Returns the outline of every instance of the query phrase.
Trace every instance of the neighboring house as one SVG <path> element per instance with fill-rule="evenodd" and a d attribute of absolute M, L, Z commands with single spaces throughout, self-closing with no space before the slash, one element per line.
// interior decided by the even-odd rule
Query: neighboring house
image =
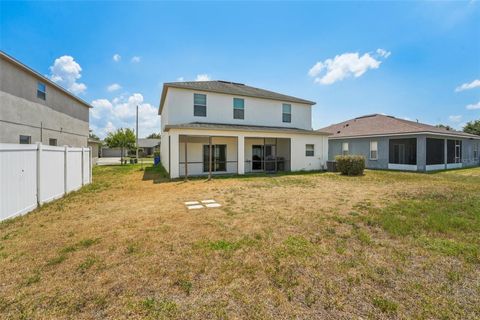
<path fill-rule="evenodd" d="M 329 138 L 329 159 L 333 161 L 336 155 L 349 154 L 366 156 L 366 168 L 420 171 L 427 171 L 476 166 L 480 164 L 479 156 L 480 148 L 480 136 L 457 131 L 450 130 L 416 122 L 399 119 L 392 116 L 374 114 L 360 117 L 326 127 L 319 130 L 333 134 Z"/>
<path fill-rule="evenodd" d="M 0 50 L 0 143 L 28 144 L 38 142 L 48 145 L 67 145 L 77 147 L 86 147 L 89 134 L 89 104 L 48 79 Z"/>
<path fill-rule="evenodd" d="M 89 138 L 88 141 L 88 147 L 90 147 L 92 152 L 92 162 L 95 166 L 96 165 L 100 156 L 101 146 L 102 146 L 102 142 L 98 140 Z"/>
<path fill-rule="evenodd" d="M 244 174 L 244 172 L 317 170 L 323 169 L 327 160 L 328 146 L 327 133 L 312 130 L 312 106 L 314 102 L 237 83 L 222 81 L 201 81 L 199 82 L 177 82 L 164 84 L 159 109 L 161 120 L 161 162 L 173 179 L 181 176 L 226 173 Z"/>
<path fill-rule="evenodd" d="M 122 150 L 120 147 L 112 148 L 111 148 L 107 146 L 102 146 L 104 147 L 101 147 L 100 157 L 116 157 L 120 158 L 122 154 Z M 124 148 L 123 155 L 125 158 L 128 154 L 128 149 L 126 148 Z"/>
<path fill-rule="evenodd" d="M 142 156 L 149 156 L 153 155 L 154 151 L 158 150 L 160 149 L 160 145 L 161 139 L 155 139 L 141 138 L 139 139 L 138 140 L 138 146 L 141 151 Z"/>

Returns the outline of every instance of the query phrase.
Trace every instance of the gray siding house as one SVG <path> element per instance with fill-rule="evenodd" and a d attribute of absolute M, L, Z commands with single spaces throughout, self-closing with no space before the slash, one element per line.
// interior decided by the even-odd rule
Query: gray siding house
<path fill-rule="evenodd" d="M 89 136 L 89 104 L 12 57 L 0 51 L 0 143 L 17 143 L 27 144 L 39 142 L 48 145 L 67 145 L 75 147 L 87 147 L 87 140 Z"/>
<path fill-rule="evenodd" d="M 480 136 L 457 131 L 449 130 L 421 123 L 396 118 L 392 116 L 374 114 L 360 117 L 320 129 L 320 131 L 332 133 L 329 137 L 329 160 L 334 160 L 337 155 L 347 154 L 364 156 L 366 160 L 366 167 L 373 169 L 384 169 L 414 171 L 430 171 L 475 166 L 480 166 L 479 154 L 480 150 Z"/>

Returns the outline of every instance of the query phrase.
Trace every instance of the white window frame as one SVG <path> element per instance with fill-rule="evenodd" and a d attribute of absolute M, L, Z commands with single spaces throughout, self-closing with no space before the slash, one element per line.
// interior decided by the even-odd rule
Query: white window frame
<path fill-rule="evenodd" d="M 305 156 L 308 157 L 314 157 L 315 155 L 315 145 L 313 144 L 306 144 L 305 147 Z M 312 152 L 311 153 L 311 154 L 308 153 Z"/>
<path fill-rule="evenodd" d="M 348 155 L 349 153 L 349 142 L 342 142 L 342 155 Z M 346 145 L 346 149 L 345 147 Z"/>
<path fill-rule="evenodd" d="M 37 84 L 37 98 L 41 99 L 45 101 L 46 101 L 46 84 L 42 82 L 38 81 Z M 44 88 L 41 88 L 42 87 Z"/>
<path fill-rule="evenodd" d="M 194 93 L 193 96 L 193 113 L 194 117 L 207 117 L 207 95 L 203 93 Z M 205 98 L 205 104 L 199 104 L 195 103 L 195 96 L 197 95 L 206 97 Z M 205 108 L 205 114 L 196 114 L 196 107 L 201 107 Z"/>
<path fill-rule="evenodd" d="M 474 160 L 478 160 L 479 154 L 479 145 L 478 143 L 474 143 L 473 146 L 473 158 Z"/>
<path fill-rule="evenodd" d="M 369 159 L 372 160 L 378 160 L 378 141 L 374 140 L 372 141 L 370 141 L 370 148 Z M 375 152 L 375 157 L 372 156 L 372 152 Z M 374 148 L 373 149 L 373 144 L 376 147 Z"/>

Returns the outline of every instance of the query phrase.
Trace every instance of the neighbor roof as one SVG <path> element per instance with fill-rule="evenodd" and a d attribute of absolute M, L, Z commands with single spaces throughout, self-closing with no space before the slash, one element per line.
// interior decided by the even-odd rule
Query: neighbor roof
<path fill-rule="evenodd" d="M 161 114 L 165 100 L 168 88 L 172 87 L 173 88 L 187 89 L 191 90 L 229 94 L 234 95 L 267 99 L 312 105 L 316 104 L 315 102 L 266 90 L 245 85 L 246 84 L 217 80 L 219 81 L 202 81 L 176 82 L 164 83 L 159 109 L 159 114 Z"/>
<path fill-rule="evenodd" d="M 331 133 L 330 139 L 343 138 L 347 138 L 375 136 L 383 136 L 403 134 L 418 134 L 422 133 L 439 134 L 467 138 L 473 138 L 480 139 L 480 136 L 475 135 L 453 130 L 449 130 L 422 123 L 396 118 L 392 116 L 377 114 L 372 114 L 359 117 L 336 124 L 320 129 L 322 131 Z"/>
<path fill-rule="evenodd" d="M 329 135 L 329 133 L 323 132 L 316 130 L 309 130 L 297 128 L 287 127 L 262 126 L 254 125 L 223 124 L 217 123 L 213 123 L 191 122 L 193 123 L 188 123 L 172 125 L 165 125 L 165 131 L 169 131 L 171 129 L 192 129 L 215 130 L 240 131 L 250 131 L 273 132 L 292 133 L 296 133 L 318 135 Z"/>
<path fill-rule="evenodd" d="M 57 84 L 41 74 L 19 61 L 11 56 L 0 50 L 0 57 L 6 60 L 34 76 L 41 79 L 41 80 L 58 89 L 85 106 L 89 108 L 92 108 L 92 106 L 84 100 L 73 94 L 61 86 Z"/>
<path fill-rule="evenodd" d="M 139 147 L 150 148 L 151 148 L 155 147 L 159 145 L 161 141 L 161 139 L 153 138 L 140 138 L 139 137 L 138 142 Z"/>

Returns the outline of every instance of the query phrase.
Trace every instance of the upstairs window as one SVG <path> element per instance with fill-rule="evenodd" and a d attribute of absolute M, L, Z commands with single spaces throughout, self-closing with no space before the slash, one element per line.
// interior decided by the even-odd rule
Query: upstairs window
<path fill-rule="evenodd" d="M 342 155 L 348 155 L 349 153 L 349 143 L 347 142 L 343 142 L 342 145 Z"/>
<path fill-rule="evenodd" d="M 282 104 L 282 121 L 285 123 L 291 123 L 291 104 Z"/>
<path fill-rule="evenodd" d="M 314 144 L 306 144 L 306 153 L 305 153 L 307 157 L 313 157 L 314 155 Z"/>
<path fill-rule="evenodd" d="M 49 140 L 49 145 L 52 146 L 57 146 L 57 139 L 51 138 Z"/>
<path fill-rule="evenodd" d="M 238 98 L 233 98 L 233 118 L 236 119 L 244 119 L 244 99 Z"/>
<path fill-rule="evenodd" d="M 377 160 L 378 158 L 378 142 L 376 141 L 371 141 L 370 144 L 370 159 L 373 160 Z"/>
<path fill-rule="evenodd" d="M 19 139 L 19 143 L 22 144 L 31 144 L 31 136 L 21 135 L 20 135 Z"/>
<path fill-rule="evenodd" d="M 46 100 L 46 85 L 44 83 L 38 82 L 37 85 L 37 98 L 39 98 L 43 100 Z"/>
<path fill-rule="evenodd" d="M 194 96 L 194 116 L 205 117 L 207 116 L 207 110 L 206 101 L 207 99 L 205 94 L 199 94 L 195 93 Z"/>

